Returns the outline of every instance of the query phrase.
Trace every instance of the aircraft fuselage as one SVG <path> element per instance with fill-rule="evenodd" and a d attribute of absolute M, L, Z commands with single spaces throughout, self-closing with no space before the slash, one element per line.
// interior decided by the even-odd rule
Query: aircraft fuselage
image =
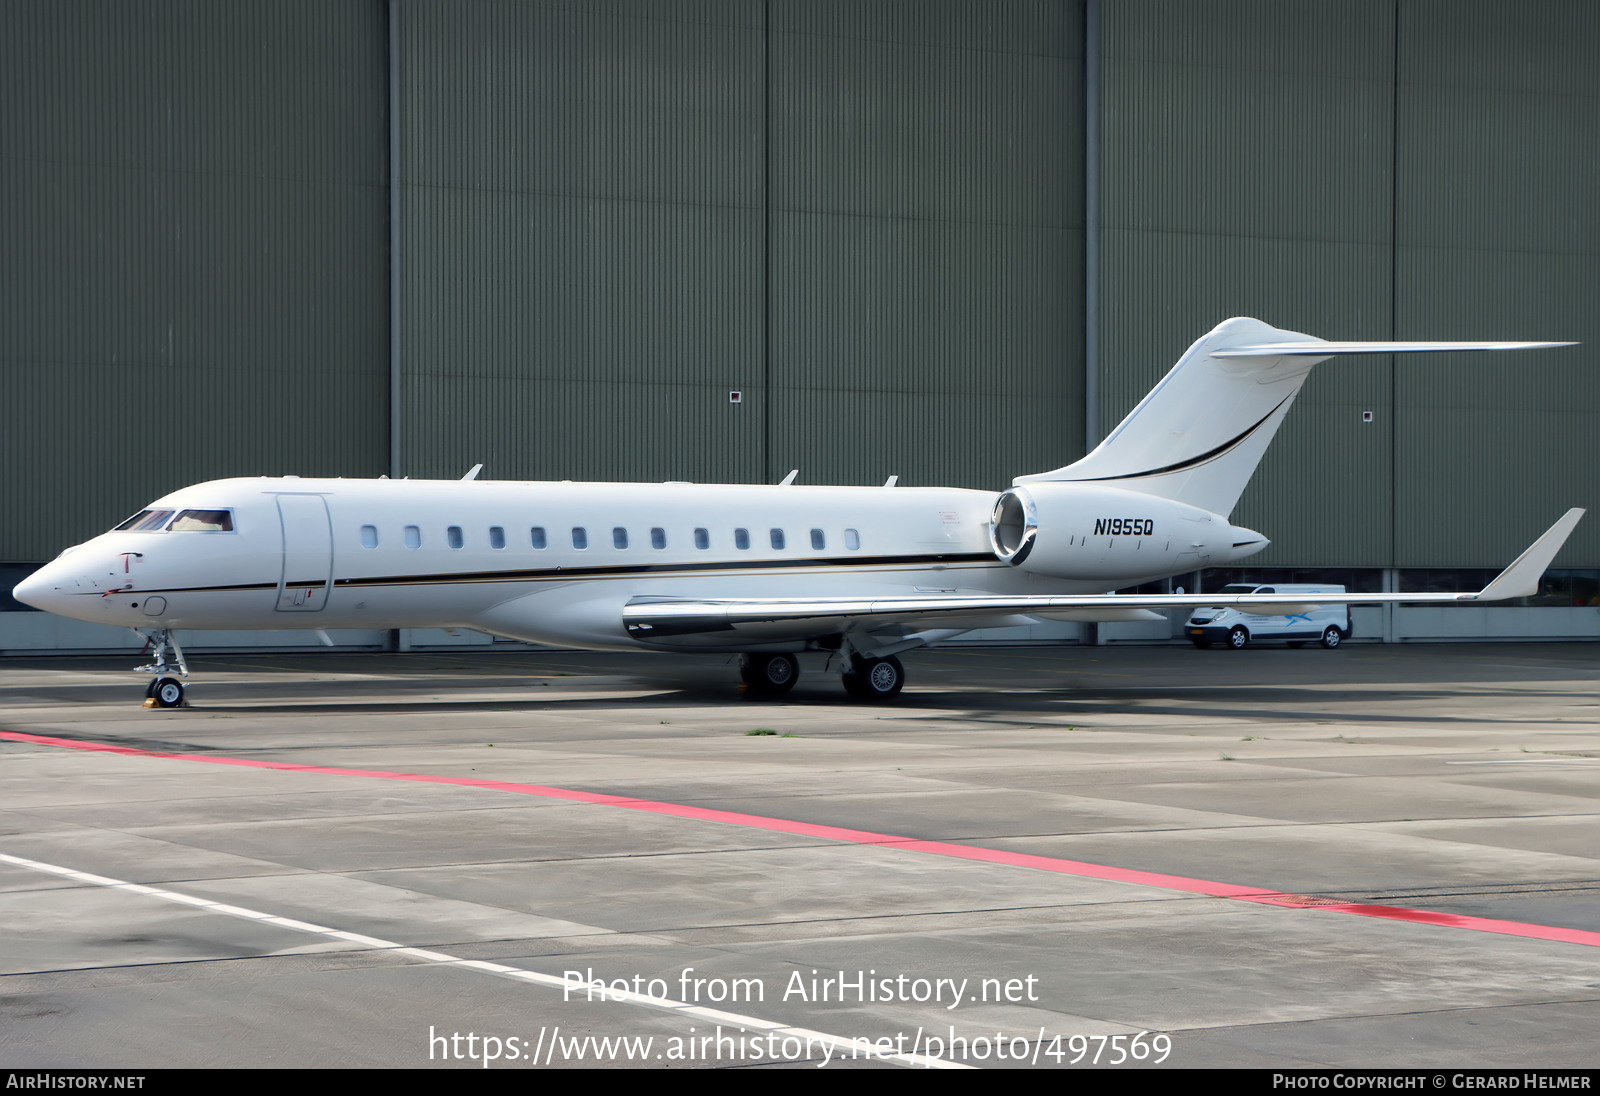
<path fill-rule="evenodd" d="M 1081 593 L 1102 591 L 1211 562 L 1196 553 L 1191 529 L 1175 529 L 1166 501 L 1092 486 L 1081 489 L 1086 506 L 1052 533 L 1075 549 L 1077 571 L 1070 577 L 1033 575 L 996 558 L 989 529 L 998 493 L 964 489 L 539 482 L 304 479 L 290 478 L 224 479 L 181 489 L 148 505 L 145 530 L 118 528 L 67 551 L 18 587 L 18 596 L 63 616 L 136 628 L 241 629 L 460 627 L 543 643 L 622 649 L 681 645 L 661 637 L 644 643 L 623 629 L 621 609 L 634 598 Z M 749 639 L 702 637 L 680 644 L 702 650 L 749 650 Z M 795 650 L 808 638 L 797 634 L 776 644 Z M 1219 535 L 1232 531 L 1225 519 L 1216 518 Z"/>

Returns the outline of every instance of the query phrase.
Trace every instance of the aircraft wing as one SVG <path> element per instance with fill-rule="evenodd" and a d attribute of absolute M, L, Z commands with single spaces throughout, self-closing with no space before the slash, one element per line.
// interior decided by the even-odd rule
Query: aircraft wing
<path fill-rule="evenodd" d="M 1018 614 L 1075 617 L 1079 619 L 1114 619 L 1128 611 L 1191 607 L 1235 607 L 1269 615 L 1302 613 L 1319 604 L 1486 602 L 1530 596 L 1538 591 L 1539 579 L 1585 512 L 1582 508 L 1572 508 L 1480 592 L 1298 594 L 1291 600 L 1279 595 L 1166 594 L 1156 595 L 905 595 L 854 597 L 693 599 L 636 597 L 623 608 L 623 623 L 630 635 L 638 640 L 730 631 L 761 632 L 819 635 L 840 632 L 854 623 L 871 627 L 914 622 L 924 626 L 933 621 L 958 627 L 963 619 Z"/>

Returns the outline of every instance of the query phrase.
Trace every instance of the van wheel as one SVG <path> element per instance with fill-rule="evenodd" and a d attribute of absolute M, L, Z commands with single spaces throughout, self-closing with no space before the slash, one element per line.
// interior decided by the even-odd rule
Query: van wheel
<path fill-rule="evenodd" d="M 1324 630 L 1320 639 L 1320 643 L 1324 648 L 1331 649 L 1338 647 L 1342 641 L 1343 636 L 1340 630 L 1335 626 L 1330 626 Z"/>
<path fill-rule="evenodd" d="M 1249 639 L 1249 635 L 1246 629 L 1242 626 L 1235 626 L 1229 633 L 1228 641 L 1231 648 L 1237 650 L 1243 649 L 1248 645 Z"/>

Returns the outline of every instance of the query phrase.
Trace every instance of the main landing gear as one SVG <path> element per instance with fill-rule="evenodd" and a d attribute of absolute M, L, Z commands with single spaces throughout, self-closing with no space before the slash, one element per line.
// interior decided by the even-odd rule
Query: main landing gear
<path fill-rule="evenodd" d="M 905 683 L 905 670 L 899 659 L 892 656 L 885 658 L 868 658 L 852 655 L 847 664 L 847 668 L 842 674 L 842 682 L 848 695 L 857 700 L 868 702 L 880 702 L 892 699 L 900 693 Z"/>
<path fill-rule="evenodd" d="M 766 697 L 774 697 L 784 695 L 791 690 L 799 675 L 799 661 L 791 654 L 781 653 L 777 654 L 748 654 L 741 656 L 740 672 L 742 680 L 752 693 Z"/>
<path fill-rule="evenodd" d="M 840 677 L 847 694 L 853 699 L 869 703 L 891 700 L 901 692 L 905 682 L 905 670 L 899 659 L 892 656 L 879 658 L 851 654 L 846 657 L 846 667 Z M 799 675 L 799 663 L 793 654 L 746 654 L 741 656 L 740 665 L 741 678 L 751 694 L 771 698 L 787 694 L 793 687 Z"/>
<path fill-rule="evenodd" d="M 151 662 L 137 668 L 138 672 L 149 673 L 154 677 L 146 689 L 144 707 L 174 708 L 184 706 L 185 684 L 179 679 L 188 677 L 186 661 L 179 645 L 168 629 L 132 629 L 144 639 L 153 657 Z M 169 648 L 175 665 L 175 669 L 168 664 Z M 178 676 L 168 676 L 174 671 Z"/>

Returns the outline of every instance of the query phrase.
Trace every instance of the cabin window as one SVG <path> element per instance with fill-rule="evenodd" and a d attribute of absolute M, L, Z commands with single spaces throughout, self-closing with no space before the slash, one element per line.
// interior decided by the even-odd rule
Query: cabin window
<path fill-rule="evenodd" d="M 587 549 L 588 545 L 587 533 L 585 527 L 573 527 L 571 531 L 572 544 L 575 549 Z"/>
<path fill-rule="evenodd" d="M 464 535 L 461 527 L 452 525 L 447 528 L 447 542 L 450 548 L 456 550 L 463 548 L 464 544 Z"/>
<path fill-rule="evenodd" d="M 847 528 L 844 532 L 844 541 L 846 549 L 851 550 L 858 550 L 860 547 L 860 538 L 857 530 L 852 528 Z"/>
<path fill-rule="evenodd" d="M 748 550 L 750 546 L 750 540 L 748 530 L 744 528 L 736 528 L 734 532 L 735 547 L 740 550 Z"/>
<path fill-rule="evenodd" d="M 226 510 L 185 510 L 180 512 L 167 531 L 233 532 L 232 512 Z"/>
<path fill-rule="evenodd" d="M 665 530 L 660 527 L 653 527 L 651 530 L 651 544 L 653 549 L 662 550 L 666 548 L 667 544 Z"/>
<path fill-rule="evenodd" d="M 491 549 L 500 550 L 505 548 L 506 541 L 504 528 L 497 526 L 491 526 L 489 530 L 489 542 Z"/>
<path fill-rule="evenodd" d="M 535 549 L 545 549 L 547 546 L 547 537 L 544 527 L 532 527 L 530 531 L 531 546 Z"/>
<path fill-rule="evenodd" d="M 775 550 L 783 550 L 785 546 L 785 536 L 783 530 L 778 528 L 772 528 L 770 531 L 770 539 L 771 547 Z"/>
<path fill-rule="evenodd" d="M 173 514 L 173 510 L 144 510 L 133 516 L 117 527 L 115 531 L 131 531 L 138 532 L 159 531 Z"/>
<path fill-rule="evenodd" d="M 364 548 L 371 549 L 377 548 L 379 541 L 376 526 L 369 524 L 361 526 L 361 542 Z"/>
<path fill-rule="evenodd" d="M 694 531 L 694 543 L 697 550 L 707 550 L 710 546 L 710 541 L 708 529 L 701 527 L 697 527 Z"/>
<path fill-rule="evenodd" d="M 814 528 L 810 530 L 810 539 L 812 550 L 819 551 L 825 550 L 826 544 L 824 531 L 819 528 Z"/>
<path fill-rule="evenodd" d="M 613 544 L 615 549 L 627 549 L 629 543 L 627 530 L 623 527 L 613 527 Z"/>
<path fill-rule="evenodd" d="M 421 539 L 420 528 L 415 525 L 408 525 L 404 527 L 404 542 L 407 549 L 418 549 L 421 545 Z"/>

